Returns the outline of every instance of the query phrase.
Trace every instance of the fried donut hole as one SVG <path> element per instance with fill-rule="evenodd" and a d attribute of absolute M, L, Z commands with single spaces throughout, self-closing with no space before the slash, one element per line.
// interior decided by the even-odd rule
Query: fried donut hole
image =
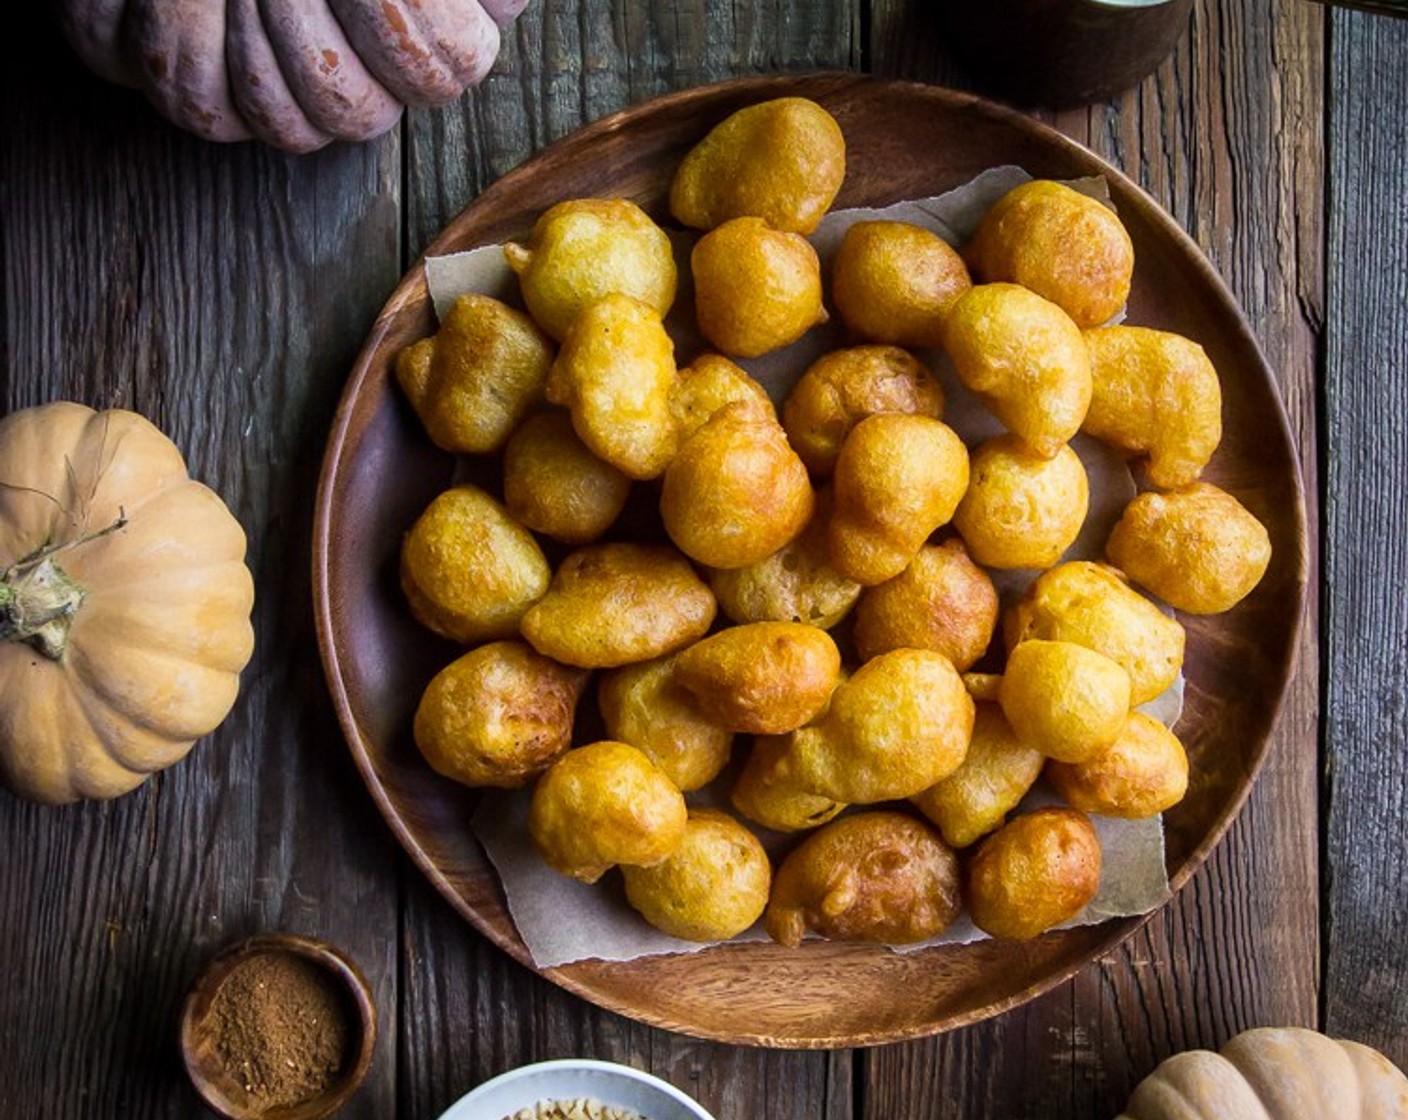
<path fill-rule="evenodd" d="M 560 564 L 545 595 L 522 617 L 521 633 L 539 652 L 565 664 L 586 668 L 610 668 L 665 655 L 690 644 L 707 633 L 717 610 L 713 595 L 684 557 L 668 546 L 620 542 L 594 545 L 572 553 Z"/>
<path fill-rule="evenodd" d="M 924 815 L 938 827 L 946 842 L 956 849 L 966 848 L 999 827 L 1039 778 L 1046 757 L 1022 743 L 996 703 L 977 703 L 971 743 L 962 763 L 953 774 L 911 799 Z"/>
<path fill-rule="evenodd" d="M 395 375 L 434 444 L 453 453 L 485 453 L 500 448 L 517 422 L 542 398 L 553 355 L 552 342 L 527 315 L 487 296 L 471 293 L 457 298 L 435 335 L 411 345 L 398 356 Z"/>
<path fill-rule="evenodd" d="M 1123 667 L 1109 657 L 1071 642 L 1032 639 L 1021 643 L 1011 651 L 999 690 L 999 700 L 1004 714 L 1021 740 L 1048 757 L 1067 762 L 1082 762 L 1094 758 L 1110 747 L 1123 730 L 1130 708 L 1130 677 Z"/>
<path fill-rule="evenodd" d="M 747 759 L 731 788 L 730 799 L 735 809 L 750 820 L 766 828 L 781 832 L 792 832 L 812 829 L 830 821 L 846 808 L 846 804 L 804 790 L 797 783 L 786 760 L 790 736 L 760 736 L 755 738 Z"/>
<path fill-rule="evenodd" d="M 1007 433 L 987 440 L 971 453 L 969 486 L 954 515 L 954 524 L 978 564 L 997 569 L 1046 569 L 1056 563 L 1079 535 L 1088 511 L 1089 495 L 1088 478 L 1080 458 L 1069 446 L 1063 446 L 1049 459 L 1035 454 L 1018 438 Z"/>
<path fill-rule="evenodd" d="M 774 877 L 773 892 L 764 917 L 768 935 L 783 946 L 797 947 L 808 929 L 830 940 L 908 945 L 938 934 L 952 923 L 961 908 L 959 867 L 954 853 L 926 823 L 895 811 L 871 811 L 835 820 L 807 838 L 785 858 Z"/>
<path fill-rule="evenodd" d="M 976 926 L 995 937 L 1027 940 L 1078 915 L 1099 892 L 1102 853 L 1095 829 L 1086 814 L 1070 808 L 1050 807 L 1017 816 L 983 841 L 969 866 L 967 895 L 970 914 Z"/>
<path fill-rule="evenodd" d="M 744 370 L 726 357 L 706 353 L 695 359 L 689 366 L 679 369 L 670 402 L 671 409 L 676 421 L 681 445 L 725 407 L 734 404 L 745 405 L 761 419 L 776 420 L 775 408 L 765 389 Z"/>
<path fill-rule="evenodd" d="M 642 480 L 659 476 L 678 449 L 678 432 L 670 404 L 677 376 L 671 341 L 658 314 L 651 306 L 619 293 L 590 304 L 576 318 L 551 369 L 546 390 L 548 401 L 569 408 L 576 433 L 592 452 L 633 479 Z"/>
<path fill-rule="evenodd" d="M 781 734 L 802 726 L 823 710 L 837 684 L 841 665 L 838 649 L 827 632 L 806 624 L 787 622 L 761 622 L 727 628 L 686 649 L 676 656 L 675 678 L 692 697 L 705 718 L 728 730 L 761 734 Z"/>
<path fill-rule="evenodd" d="M 986 213 L 964 251 L 973 271 L 986 281 L 1009 281 L 1024 286 L 1061 307 L 1081 327 L 1097 327 L 1119 312 L 1129 295 L 1135 258 L 1130 237 L 1112 208 L 1064 184 L 1046 180 L 1032 180 L 1009 191 Z"/>
<path fill-rule="evenodd" d="M 707 578 L 724 614 L 736 623 L 772 621 L 803 622 L 822 629 L 831 629 L 847 615 L 862 593 L 860 585 L 840 575 L 831 567 L 826 533 L 831 509 L 829 493 L 819 492 L 813 517 L 799 536 L 765 559 L 742 568 L 711 570 Z"/>
<path fill-rule="evenodd" d="M 1164 725 L 1137 710 L 1131 713 L 1120 736 L 1109 749 L 1089 761 L 1078 763 L 1050 762 L 1045 774 L 1056 792 L 1071 806 L 1082 811 L 1121 818 L 1136 819 L 1150 817 L 1176 805 L 1186 794 L 1189 772 L 1188 757 L 1179 739 Z"/>
<path fill-rule="evenodd" d="M 599 538 L 618 517 L 629 495 L 631 480 L 616 468 L 595 456 L 577 436 L 567 413 L 546 412 L 529 418 L 512 433 L 503 453 L 503 487 L 507 511 L 528 528 L 568 544 L 584 544 Z"/>
<path fill-rule="evenodd" d="M 683 795 L 642 752 L 624 743 L 601 741 L 568 751 L 539 778 L 530 801 L 528 824 L 531 839 L 547 864 L 560 873 L 590 884 L 615 865 L 647 866 L 662 861 L 678 850 L 685 836 L 687 811 Z"/>
<path fill-rule="evenodd" d="M 976 701 L 997 703 L 999 698 L 1002 678 L 1001 674 L 986 672 L 975 672 L 969 671 L 961 674 L 961 678 L 968 693 Z"/>
<path fill-rule="evenodd" d="M 686 442 L 665 473 L 659 507 L 666 531 L 681 551 L 702 564 L 717 568 L 739 568 L 764 560 L 801 533 L 814 511 L 815 498 L 806 469 L 789 445 L 780 424 L 746 404 L 729 404 L 714 416 Z"/>
<path fill-rule="evenodd" d="M 963 257 L 938 235 L 912 223 L 885 220 L 857 222 L 846 230 L 832 266 L 832 296 L 843 321 L 857 336 L 898 346 L 935 347 L 942 345 L 942 323 L 956 299 L 972 285 Z"/>
<path fill-rule="evenodd" d="M 682 160 L 670 185 L 669 210 L 683 225 L 709 230 L 731 219 L 744 216 L 760 217 L 775 229 L 804 234 L 813 233 L 839 190 L 845 174 L 845 140 L 834 118 L 813 100 L 791 97 L 770 100 L 739 110 L 714 127 Z"/>
<path fill-rule="evenodd" d="M 1004 635 L 1009 652 L 1020 643 L 1035 639 L 1071 642 L 1096 651 L 1119 663 L 1129 675 L 1131 687 L 1130 705 L 1137 706 L 1161 694 L 1175 682 L 1183 663 L 1185 634 L 1182 626 L 1129 586 L 1115 569 L 1086 560 L 1062 563 L 1039 576 L 1004 618 Z"/>
<path fill-rule="evenodd" d="M 925 545 L 899 575 L 862 593 L 855 613 L 854 642 L 862 662 L 892 649 L 909 648 L 929 649 L 945 655 L 960 672 L 967 669 L 983 655 L 991 641 L 999 615 L 999 599 L 991 578 L 970 558 L 963 542 L 954 538 L 939 545 Z"/>
<path fill-rule="evenodd" d="M 1085 331 L 1094 391 L 1083 427 L 1086 432 L 1133 456 L 1147 456 L 1148 477 L 1156 488 L 1171 489 L 1195 482 L 1219 445 L 1222 433 L 1220 381 L 1202 346 L 1177 334 L 1142 327 L 1117 326 Z"/>
<path fill-rule="evenodd" d="M 1167 493 L 1145 492 L 1129 503 L 1112 532 L 1106 547 L 1107 556 L 1134 581 L 1177 609 L 1199 615 L 1220 613 L 1232 608 L 1258 586 L 1271 560 L 1271 544 L 1266 528 L 1235 497 L 1208 483 L 1196 483 Z"/>
<path fill-rule="evenodd" d="M 845 440 L 856 423 L 876 413 L 904 413 L 942 419 L 944 404 L 943 390 L 930 371 L 915 356 L 895 346 L 865 345 L 833 351 L 817 359 L 794 385 L 783 404 L 782 422 L 792 445 L 813 475 L 830 476 Z"/>
<path fill-rule="evenodd" d="M 464 644 L 515 636 L 524 613 L 548 588 L 550 568 L 533 536 L 492 497 L 474 486 L 461 485 L 440 494 L 419 517 L 403 540 L 400 562 L 401 585 L 415 618 L 434 632 Z"/>
<path fill-rule="evenodd" d="M 502 641 L 482 646 L 458 658 L 432 678 L 414 715 L 413 732 L 417 746 L 434 771 L 470 786 L 519 788 L 538 775 L 570 747 L 575 707 L 587 675 L 541 656 L 521 641 Z"/>
<path fill-rule="evenodd" d="M 674 656 L 622 667 L 605 673 L 597 685 L 597 700 L 607 733 L 613 739 L 639 748 L 684 792 L 696 791 L 714 779 L 729 761 L 734 734 L 707 721 L 688 692 L 680 686 L 674 675 Z"/>
<path fill-rule="evenodd" d="M 677 273 L 672 246 L 667 235 L 634 202 L 621 198 L 569 200 L 559 203 L 542 214 L 534 225 L 527 245 L 507 243 L 503 251 L 509 267 L 517 274 L 524 301 L 534 320 L 552 337 L 563 340 L 576 317 L 586 306 L 614 293 L 630 296 L 652 307 L 662 318 L 675 300 Z"/>
<path fill-rule="evenodd" d="M 926 417 L 882 413 L 860 421 L 847 437 L 838 459 L 834 480 L 834 509 L 828 539 L 832 565 L 839 574 L 865 586 L 880 584 L 900 574 L 909 565 L 932 532 L 950 520 L 969 483 L 968 452 L 959 437 L 942 422 Z"/>
<path fill-rule="evenodd" d="M 683 842 L 678 850 L 664 860 L 648 867 L 622 866 L 626 899 L 651 925 L 672 936 L 693 941 L 725 940 L 748 929 L 761 917 L 768 902 L 772 876 L 770 861 L 760 842 L 747 828 L 723 812 L 702 808 L 689 810 Z"/>
<path fill-rule="evenodd" d="M 698 327 L 711 344 L 726 355 L 752 358 L 797 341 L 809 328 L 826 321 L 819 261 L 815 250 L 803 236 L 770 228 L 759 218 L 734 218 L 701 237 L 690 254 Z"/>
<path fill-rule="evenodd" d="M 986 405 L 1004 425 L 1043 458 L 1052 458 L 1080 429 L 1092 399 L 1091 361 L 1079 328 L 1059 306 L 1022 287 L 1004 282 L 975 286 L 956 301 L 944 325 L 944 344 L 960 381 Z"/>
<path fill-rule="evenodd" d="M 833 692 L 828 710 L 814 723 L 794 731 L 786 762 L 786 772 L 802 789 L 851 805 L 912 797 L 956 771 L 966 753 L 973 725 L 974 705 L 953 665 L 943 655 L 925 650 L 902 649 L 883 654 L 865 663 Z"/>

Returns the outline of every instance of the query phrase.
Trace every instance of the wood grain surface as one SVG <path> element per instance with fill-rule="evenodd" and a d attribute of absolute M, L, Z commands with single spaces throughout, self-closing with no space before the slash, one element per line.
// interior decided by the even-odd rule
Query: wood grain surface
<path fill-rule="evenodd" d="M 1408 314 L 1408 241 L 1384 231 L 1408 228 L 1408 112 L 1381 109 L 1375 94 L 1400 81 L 1408 65 L 1408 23 L 1357 12 L 1335 12 L 1331 61 L 1343 78 L 1333 86 L 1330 109 L 1329 301 L 1326 364 L 1326 614 L 1328 649 L 1324 778 L 1326 799 L 1325 1020 L 1329 1031 L 1380 1047 L 1402 1066 L 1408 1065 L 1408 1008 L 1404 972 L 1408 948 L 1408 792 L 1408 605 L 1395 589 L 1408 569 L 1408 510 L 1401 487 L 1387 482 L 1408 472 Z"/>
<path fill-rule="evenodd" d="M 272 929 L 316 935 L 344 947 L 372 978 L 379 1005 L 395 1007 L 398 856 L 387 834 L 366 824 L 375 811 L 348 761 L 323 687 L 313 638 L 307 555 L 317 464 L 338 392 L 368 323 L 400 269 L 398 238 L 399 147 L 397 137 L 295 160 L 252 145 L 213 147 L 156 121 L 137 95 L 107 87 L 81 70 L 37 9 L 27 18 L 29 46 L 1 78 L 5 354 L 0 389 L 7 410 L 62 396 L 145 412 L 186 452 L 193 474 L 222 494 L 246 529 L 256 588 L 256 655 L 231 718 L 182 763 L 118 802 L 43 810 L 6 797 L 0 807 L 5 866 L 0 875 L 0 955 L 14 970 L 0 997 L 0 1115 L 189 1117 L 199 1107 L 181 1072 L 175 1034 L 180 1000 L 208 957 L 232 938 Z M 369 1117 L 395 1113 L 395 1062 L 382 1059 L 345 1115 Z M 383 1057 L 397 1049 L 394 1015 L 381 1041 Z"/>
<path fill-rule="evenodd" d="M 1325 666 L 1314 600 L 1275 748 L 1229 838 L 1156 921 L 1068 984 L 1016 1012 L 938 1038 L 855 1052 L 793 1053 L 734 1048 L 661 1032 L 597 1009 L 535 977 L 471 930 L 399 852 L 354 771 L 324 693 L 312 636 L 307 557 L 314 477 L 335 401 L 364 333 L 403 269 L 452 215 L 495 178 L 559 135 L 649 95 L 731 76 L 840 66 L 972 87 L 980 79 L 947 56 L 923 5 L 904 0 L 740 5 L 701 0 L 534 0 L 485 85 L 446 110 L 410 113 L 398 136 L 295 160 L 247 146 L 215 149 L 163 125 L 138 97 L 85 75 L 36 5 L 10 14 L 17 50 L 0 77 L 0 392 L 7 409 L 61 396 L 139 408 L 165 427 L 246 524 L 258 586 L 258 649 L 233 719 L 173 771 L 113 804 L 39 810 L 0 794 L 0 950 L 13 975 L 0 990 L 0 1115 L 186 1117 L 198 1111 L 175 1056 L 175 1013 L 185 988 L 214 949 L 240 934 L 279 927 L 317 934 L 346 947 L 373 980 L 384 1030 L 369 1083 L 344 1114 L 427 1120 L 482 1078 L 533 1058 L 583 1053 L 648 1067 L 694 1093 L 720 1118 L 1110 1117 L 1159 1057 L 1261 1023 L 1322 1023 L 1408 1061 L 1404 954 L 1402 620 L 1395 596 L 1408 572 L 1400 491 L 1380 482 L 1402 474 L 1403 247 L 1407 242 L 1403 23 L 1290 0 L 1197 0 L 1188 37 L 1144 84 L 1104 105 L 1042 116 L 1135 177 L 1207 251 L 1241 302 L 1282 387 L 1300 447 L 1313 526 L 1322 468 L 1327 483 Z M 1318 439 L 1319 371 L 1328 358 L 1326 439 Z M 1328 685 L 1325 736 L 1319 738 L 1321 673 Z"/>

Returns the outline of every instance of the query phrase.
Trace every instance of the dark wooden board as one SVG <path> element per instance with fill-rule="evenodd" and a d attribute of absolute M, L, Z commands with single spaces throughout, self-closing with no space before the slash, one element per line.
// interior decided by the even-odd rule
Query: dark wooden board
<path fill-rule="evenodd" d="M 394 1115 L 397 987 L 397 857 L 346 757 L 321 680 L 313 638 L 307 554 L 318 454 L 343 377 L 367 324 L 398 272 L 398 137 L 296 160 L 253 145 L 212 147 L 159 121 L 136 94 L 112 89 L 85 73 L 49 26 L 42 5 L 17 13 L 16 50 L 0 76 L 0 227 L 3 231 L 4 339 L 0 394 L 5 410 L 61 397 L 143 411 L 187 453 L 192 472 L 223 495 L 245 527 L 256 585 L 256 651 L 231 718 L 179 765 L 117 802 L 41 809 L 0 793 L 0 954 L 11 974 L 0 990 L 0 1116 L 190 1117 L 199 1106 L 179 1067 L 175 1031 L 181 997 L 206 960 L 225 942 L 253 932 L 282 929 L 321 936 L 345 948 L 366 971 L 387 1019 L 373 1076 L 345 1115 L 351 1118 Z"/>
<path fill-rule="evenodd" d="M 1330 672 L 1326 679 L 1325 794 L 1327 875 L 1324 1020 L 1327 1030 L 1375 1045 L 1408 1069 L 1408 749 L 1408 611 L 1402 591 L 1408 572 L 1408 513 L 1402 483 L 1408 475 L 1408 157 L 1408 108 L 1400 92 L 1408 64 L 1408 22 L 1363 13 L 1335 11 L 1332 17 L 1331 62 L 1337 77 L 1330 94 L 1328 336 L 1325 383 L 1327 471 L 1326 626 Z"/>
<path fill-rule="evenodd" d="M 1316 1025 L 1318 960 L 1316 746 L 1318 715 L 1317 606 L 1312 595 L 1299 651 L 1300 659 L 1272 750 L 1243 813 L 1213 857 L 1164 911 L 1129 941 L 1056 991 L 995 1020 L 930 1040 L 889 1047 L 865 1057 L 866 1117 L 926 1116 L 915 1102 L 942 1094 L 955 1116 L 1110 1116 L 1118 1112 L 1133 1085 L 1167 1054 L 1192 1046 L 1216 1046 L 1244 1026 L 1279 1023 Z M 1258 6 L 1233 0 L 1202 0 L 1174 53 L 1142 85 L 1104 104 L 1056 113 L 1033 111 L 1127 172 L 1172 214 L 1212 259 L 1249 315 L 1263 350 L 1279 378 L 1303 465 L 1310 525 L 1316 525 L 1316 350 L 1321 326 L 1321 74 L 1324 13 L 1310 5 Z M 873 62 L 878 71 L 981 89 L 984 79 L 950 51 L 934 21 L 916 17 L 908 3 L 876 4 Z"/>

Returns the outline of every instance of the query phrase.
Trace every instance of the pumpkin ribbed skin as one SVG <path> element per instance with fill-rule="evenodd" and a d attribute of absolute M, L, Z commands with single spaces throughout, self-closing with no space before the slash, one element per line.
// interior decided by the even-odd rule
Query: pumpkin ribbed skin
<path fill-rule="evenodd" d="M 0 421 L 0 565 L 9 581 L 22 562 L 51 545 L 51 559 L 82 593 L 57 660 L 21 640 L 0 641 L 0 780 L 20 795 L 48 803 L 119 796 L 178 759 L 225 718 L 237 696 L 240 674 L 253 652 L 253 580 L 244 562 L 245 537 L 241 526 L 212 491 L 190 478 L 180 452 L 157 428 L 135 413 L 119 410 L 98 413 L 79 404 L 63 402 L 17 412 Z M 100 532 L 125 518 L 121 528 Z"/>
<path fill-rule="evenodd" d="M 1312 1030 L 1300 1028 L 1256 1028 L 1232 1037 L 1219 1053 L 1199 1049 L 1171 1056 L 1137 1086 L 1120 1120 L 1408 1120 L 1408 1078 L 1379 1052 L 1357 1043 L 1332 1039 Z"/>
<path fill-rule="evenodd" d="M 59 0 L 60 21 L 68 40 L 90 69 L 109 80 L 141 88 L 158 110 L 180 126 L 213 141 L 237 141 L 253 136 L 287 151 L 309 152 L 335 139 L 367 140 L 395 124 L 404 106 L 435 106 L 452 100 L 486 76 L 500 48 L 500 27 L 514 20 L 528 0 L 246 0 Z"/>

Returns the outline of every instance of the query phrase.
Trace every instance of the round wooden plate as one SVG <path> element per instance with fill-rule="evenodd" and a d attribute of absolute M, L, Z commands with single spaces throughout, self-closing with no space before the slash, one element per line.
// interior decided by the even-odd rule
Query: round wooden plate
<path fill-rule="evenodd" d="M 669 178 L 682 155 L 723 117 L 745 105 L 783 95 L 811 96 L 836 116 L 848 143 L 848 174 L 836 207 L 875 205 L 940 193 L 995 165 L 1018 164 L 1037 177 L 1068 178 L 1103 174 L 1137 251 L 1128 321 L 1184 333 L 1203 344 L 1223 378 L 1225 438 L 1205 477 L 1234 493 L 1269 527 L 1274 550 L 1271 568 L 1257 591 L 1231 614 L 1207 619 L 1187 618 L 1186 707 L 1179 729 L 1192 757 L 1193 782 L 1186 800 L 1166 818 L 1168 871 L 1177 889 L 1205 859 L 1241 806 L 1262 759 L 1292 667 L 1307 578 L 1304 508 L 1298 466 L 1277 387 L 1234 300 L 1191 240 L 1135 185 L 1092 153 L 1025 116 L 970 96 L 932 87 L 831 74 L 744 80 L 680 93 L 610 116 L 552 145 L 490 187 L 449 224 L 427 253 L 444 254 L 525 234 L 540 211 L 569 196 L 633 197 L 661 220 Z M 400 538 L 427 503 L 450 482 L 455 462 L 430 444 L 393 384 L 396 353 L 435 326 L 420 264 L 400 282 L 375 324 L 350 379 L 330 436 L 317 503 L 313 560 L 319 640 L 330 687 L 356 761 L 392 829 L 430 880 L 477 929 L 525 966 L 534 967 L 511 921 L 498 880 L 468 826 L 479 795 L 433 774 L 412 744 L 411 717 L 425 685 L 457 653 L 414 623 L 397 587 Z M 1046 936 L 1025 944 L 991 941 L 898 954 L 882 948 L 811 942 L 796 950 L 754 942 L 622 963 L 586 961 L 539 972 L 582 998 L 653 1025 L 732 1043 L 808 1048 L 867 1045 L 936 1033 L 1004 1011 L 1048 989 L 1129 936 L 1145 919 L 1123 919 Z"/>

